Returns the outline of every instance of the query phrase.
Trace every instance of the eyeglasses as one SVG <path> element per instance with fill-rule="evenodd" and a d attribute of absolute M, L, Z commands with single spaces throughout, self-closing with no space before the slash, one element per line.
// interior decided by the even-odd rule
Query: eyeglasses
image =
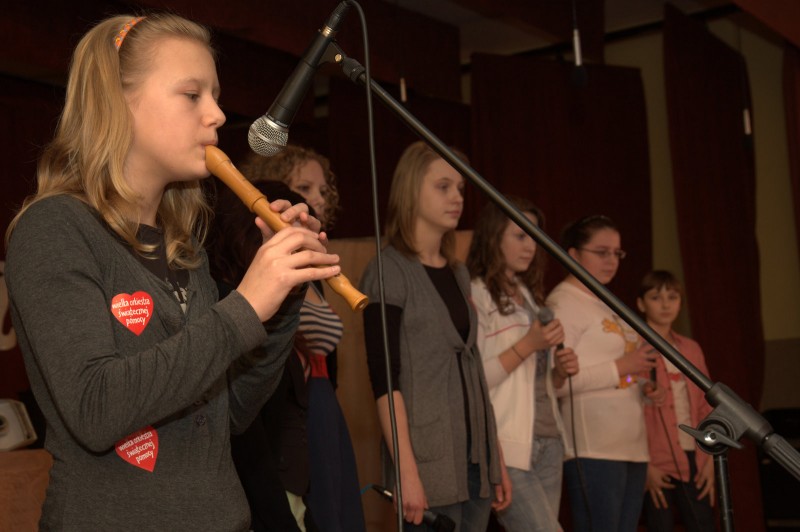
<path fill-rule="evenodd" d="M 625 251 L 621 249 L 614 250 L 604 249 L 597 250 L 584 248 L 579 248 L 580 250 L 588 252 L 593 254 L 604 259 L 608 259 L 614 256 L 619 260 L 623 260 L 627 255 Z"/>

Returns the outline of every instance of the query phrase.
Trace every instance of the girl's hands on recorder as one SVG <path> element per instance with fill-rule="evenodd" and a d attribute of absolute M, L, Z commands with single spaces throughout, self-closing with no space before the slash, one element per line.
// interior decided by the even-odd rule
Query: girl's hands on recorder
<path fill-rule="evenodd" d="M 274 314 L 293 287 L 307 282 L 329 278 L 340 273 L 339 259 L 338 255 L 328 253 L 325 247 L 327 240 L 325 233 L 318 233 L 321 226 L 319 221 L 308 214 L 308 207 L 304 204 L 291 205 L 287 200 L 276 200 L 270 204 L 270 209 L 281 213 L 280 218 L 291 226 L 276 232 L 272 231 L 262 219 L 256 217 L 256 224 L 262 232 L 264 240 L 240 284 L 236 289 L 253 307 L 262 322 L 266 321 Z"/>
<path fill-rule="evenodd" d="M 292 205 L 289 201 L 280 199 L 270 202 L 270 210 L 280 213 L 280 219 L 287 224 L 299 227 L 304 227 L 316 233 L 320 233 L 321 239 L 325 246 L 327 242 L 327 238 L 325 234 L 320 232 L 321 226 L 321 222 L 316 218 L 309 214 L 307 204 L 303 203 Z M 265 240 L 275 232 L 267 228 L 269 236 L 266 236 L 262 227 L 262 234 L 265 234 Z"/>

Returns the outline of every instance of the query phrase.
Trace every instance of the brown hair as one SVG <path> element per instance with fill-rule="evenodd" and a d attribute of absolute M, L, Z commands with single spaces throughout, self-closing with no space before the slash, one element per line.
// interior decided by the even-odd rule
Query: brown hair
<path fill-rule="evenodd" d="M 329 230 L 334 224 L 337 214 L 340 210 L 339 202 L 340 198 L 336 184 L 336 177 L 331 169 L 330 160 L 312 149 L 288 144 L 282 151 L 272 157 L 265 157 L 252 152 L 247 156 L 239 168 L 243 175 L 252 181 L 271 180 L 281 181 L 289 185 L 295 171 L 302 165 L 310 161 L 316 161 L 322 168 L 326 185 L 321 194 L 325 200 L 325 228 Z"/>
<path fill-rule="evenodd" d="M 566 227 L 562 233 L 562 247 L 567 251 L 572 248 L 579 249 L 589 242 L 595 233 L 602 229 L 610 229 L 619 232 L 618 228 L 611 218 L 604 215 L 590 215 L 573 222 Z"/>
<path fill-rule="evenodd" d="M 482 210 L 475 227 L 467 261 L 467 266 L 472 278 L 479 278 L 484 281 L 493 301 L 502 315 L 513 313 L 513 304 L 508 295 L 512 291 L 514 283 L 505 274 L 506 265 L 501 249 L 502 235 L 509 223 L 513 223 L 498 206 L 490 202 Z M 546 255 L 537 250 L 527 270 L 516 276 L 531 293 L 538 306 L 544 304 L 544 274 Z M 515 207 L 524 213 L 532 214 L 536 219 L 539 227 L 544 227 L 544 216 L 540 209 L 526 199 L 512 196 L 508 198 Z"/>
<path fill-rule="evenodd" d="M 646 273 L 640 284 L 638 295 L 639 298 L 643 298 L 646 293 L 654 288 L 659 292 L 663 288 L 674 290 L 683 297 L 683 292 L 682 285 L 672 273 L 666 270 L 654 270 Z"/>
<path fill-rule="evenodd" d="M 25 200 L 21 209 L 9 225 L 6 238 L 10 236 L 19 218 L 32 203 L 51 196 L 72 195 L 95 209 L 114 232 L 140 253 L 152 251 L 153 246 L 144 245 L 137 240 L 138 220 L 127 219 L 128 207 L 136 203 L 137 197 L 124 178 L 123 165 L 132 142 L 132 118 L 124 93 L 137 88 L 151 68 L 157 45 L 166 37 L 175 37 L 201 43 L 214 56 L 209 30 L 175 14 L 158 13 L 149 15 L 129 29 L 118 51 L 114 41 L 126 24 L 132 21 L 133 15 L 113 16 L 99 23 L 87 32 L 79 42 L 73 54 L 67 85 L 65 102 L 53 141 L 45 148 L 39 162 L 37 174 L 37 192 Z M 209 210 L 199 181 L 171 183 L 165 190 L 157 214 L 164 231 L 168 264 L 191 269 L 199 266 L 201 243 L 205 235 Z"/>
<path fill-rule="evenodd" d="M 219 185 L 214 210 L 214 220 L 209 232 L 207 245 L 211 275 L 233 288 L 239 284 L 262 243 L 262 234 L 254 222 L 255 216 L 230 188 Z M 302 197 L 291 191 L 285 183 L 272 180 L 254 182 L 254 186 L 270 200 L 285 199 L 293 203 L 302 202 Z"/>

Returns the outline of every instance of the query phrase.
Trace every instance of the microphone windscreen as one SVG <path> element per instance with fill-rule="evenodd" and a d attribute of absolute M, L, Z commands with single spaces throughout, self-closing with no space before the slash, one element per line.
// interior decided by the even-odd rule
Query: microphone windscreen
<path fill-rule="evenodd" d="M 275 155 L 283 150 L 287 143 L 288 139 L 288 130 L 274 123 L 264 115 L 251 124 L 248 134 L 248 142 L 252 150 L 256 153 L 263 156 L 268 157 Z"/>
<path fill-rule="evenodd" d="M 554 312 L 549 308 L 544 306 L 540 308 L 537 316 L 540 322 L 544 325 L 546 325 L 552 321 L 555 317 Z"/>
<path fill-rule="evenodd" d="M 537 316 L 542 325 L 545 326 L 552 322 L 555 317 L 554 311 L 547 307 L 540 307 L 539 311 Z M 555 350 L 559 351 L 564 349 L 564 343 L 558 343 Z"/>

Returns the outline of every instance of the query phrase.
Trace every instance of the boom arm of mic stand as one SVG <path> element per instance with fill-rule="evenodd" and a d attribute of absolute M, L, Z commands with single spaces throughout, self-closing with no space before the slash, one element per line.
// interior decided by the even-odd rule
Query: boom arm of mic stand
<path fill-rule="evenodd" d="M 782 438 L 774 434 L 770 425 L 762 416 L 724 385 L 720 383 L 714 383 L 641 319 L 561 248 L 471 167 L 454 154 L 451 149 L 427 128 L 378 84 L 370 80 L 369 89 L 396 115 L 411 129 L 429 144 L 432 149 L 490 198 L 502 211 L 637 332 L 669 360 L 704 392 L 709 403 L 717 407 L 711 415 L 717 414 L 718 419 L 735 418 L 724 425 L 738 428 L 732 435 L 736 439 L 745 434 L 800 480 L 800 455 Z M 340 64 L 345 75 L 356 84 L 366 85 L 365 67 L 347 55 L 333 42 L 338 51 L 334 60 Z"/>

